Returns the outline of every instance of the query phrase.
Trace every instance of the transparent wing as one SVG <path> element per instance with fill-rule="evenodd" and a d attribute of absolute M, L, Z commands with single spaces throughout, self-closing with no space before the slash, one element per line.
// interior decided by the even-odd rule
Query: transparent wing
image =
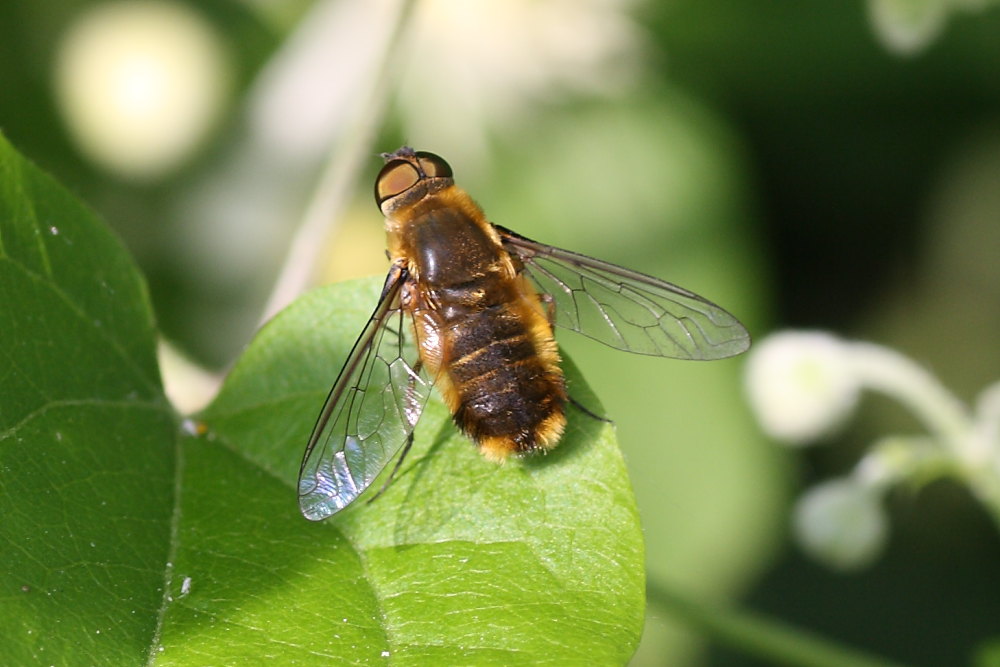
<path fill-rule="evenodd" d="M 496 225 L 506 249 L 522 261 L 525 272 L 541 293 L 551 295 L 555 308 L 555 324 L 578 332 L 614 348 L 641 354 L 693 360 L 721 359 L 741 353 L 750 346 L 749 333 L 736 318 L 717 305 L 685 289 L 650 276 L 583 255 L 541 244 Z"/>
<path fill-rule="evenodd" d="M 399 307 L 399 293 L 407 272 L 393 270 L 388 278 L 378 305 L 351 352 L 329 394 L 308 442 L 300 469 L 298 485 L 299 503 L 302 514 L 311 521 L 324 519 L 343 509 L 361 495 L 399 452 L 419 419 L 431 390 L 432 382 L 420 371 L 419 354 L 408 326 L 408 319 Z"/>

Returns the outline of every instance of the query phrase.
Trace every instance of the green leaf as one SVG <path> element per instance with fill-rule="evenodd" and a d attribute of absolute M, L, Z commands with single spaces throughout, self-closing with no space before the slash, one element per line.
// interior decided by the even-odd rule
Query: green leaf
<path fill-rule="evenodd" d="M 253 587 L 283 587 L 280 605 L 287 607 L 288 642 L 301 642 L 305 656 L 307 635 L 328 655 L 353 656 L 360 661 L 388 655 L 401 662 L 534 664 L 540 661 L 622 663 L 633 653 L 642 624 L 644 589 L 641 533 L 627 475 L 610 426 L 573 409 L 565 438 L 551 455 L 496 466 L 484 460 L 467 439 L 457 434 L 443 406 L 433 397 L 416 431 L 416 443 L 392 486 L 371 504 L 360 501 L 324 524 L 296 525 L 295 534 L 276 536 L 262 526 L 243 526 L 264 494 L 236 497 L 207 477 L 193 502 L 215 506 L 217 519 L 234 534 L 255 533 L 263 538 L 249 554 L 243 542 L 214 546 L 209 554 L 194 541 L 188 551 L 183 537 L 175 562 L 206 577 L 233 558 L 258 564 L 269 576 Z M 258 490 L 270 483 L 280 487 L 285 504 L 261 512 L 264 517 L 295 513 L 292 495 L 301 450 L 333 379 L 377 300 L 380 282 L 371 280 L 312 291 L 265 327 L 234 369 L 216 401 L 202 416 L 213 439 L 246 459 L 233 458 L 232 466 L 268 470 L 274 479 L 255 479 Z M 574 398 L 600 411 L 596 401 L 570 364 L 565 365 Z M 250 628 L 260 622 L 235 608 L 227 624 Z M 230 631 L 221 626 L 197 651 L 215 647 Z M 167 645 L 175 636 L 174 616 L 167 612 L 162 640 Z M 217 659 L 238 657 L 222 652 Z"/>
<path fill-rule="evenodd" d="M 551 455 L 498 467 L 486 461 L 454 429 L 442 405 L 432 400 L 418 429 L 417 443 L 394 484 L 374 504 L 359 503 L 326 523 L 314 524 L 298 515 L 293 482 L 304 442 L 338 368 L 376 300 L 375 281 L 323 289 L 306 296 L 261 331 L 204 417 L 205 435 L 190 436 L 162 394 L 155 358 L 155 331 L 144 283 L 123 248 L 99 220 L 0 140 L 0 533 L 0 664 L 242 664 L 272 658 L 302 664 L 390 659 L 400 663 L 623 663 L 631 656 L 641 630 L 644 599 L 642 540 L 628 478 L 609 426 L 574 410 L 564 442 Z M 567 367 L 574 397 L 597 411 L 601 409 L 571 366 Z"/>
<path fill-rule="evenodd" d="M 163 398 L 156 365 L 153 324 L 145 288 L 128 256 L 99 220 L 23 159 L 0 136 L 0 428 L 0 655 L 4 664 L 119 664 L 138 661 L 147 651 L 161 604 L 173 494 L 175 418 Z"/>

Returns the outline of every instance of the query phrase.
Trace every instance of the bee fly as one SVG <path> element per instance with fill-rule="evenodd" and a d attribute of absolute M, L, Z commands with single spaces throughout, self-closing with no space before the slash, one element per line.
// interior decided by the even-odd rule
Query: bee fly
<path fill-rule="evenodd" d="M 566 425 L 567 394 L 552 324 L 581 333 L 619 350 L 649 355 L 694 360 L 720 359 L 744 352 L 750 343 L 748 332 L 732 315 L 702 297 L 664 281 L 602 261 L 533 241 L 488 221 L 477 203 L 454 183 L 451 167 L 439 156 L 405 147 L 384 156 L 385 163 L 375 182 L 375 199 L 384 215 L 391 266 L 379 300 L 329 394 L 307 444 L 299 475 L 298 491 L 301 511 L 307 519 L 321 520 L 345 508 L 364 492 L 398 454 L 397 468 L 412 441 L 412 434 L 433 386 L 437 386 L 456 423 L 490 461 L 555 447 Z"/>

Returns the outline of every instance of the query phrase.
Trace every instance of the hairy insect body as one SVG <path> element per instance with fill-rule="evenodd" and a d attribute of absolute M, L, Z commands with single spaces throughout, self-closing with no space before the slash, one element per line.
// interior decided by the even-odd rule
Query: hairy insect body
<path fill-rule="evenodd" d="M 412 314 L 421 359 L 438 386 L 456 422 L 489 459 L 500 461 L 512 453 L 525 453 L 554 446 L 564 430 L 566 393 L 553 332 L 536 292 L 520 274 L 518 265 L 503 247 L 497 233 L 468 195 L 453 185 L 394 210 L 386 219 L 391 259 L 407 269 L 408 281 L 402 288 L 401 307 Z"/>
<path fill-rule="evenodd" d="M 404 147 L 387 155 L 374 184 L 374 198 L 385 218 L 391 267 L 376 307 L 348 356 L 323 405 L 304 452 L 298 480 L 299 505 L 304 517 L 318 521 L 343 510 L 369 489 L 390 462 L 396 461 L 389 478 L 396 474 L 413 442 L 413 432 L 434 386 L 438 387 L 457 424 L 490 460 L 501 461 L 510 455 L 548 449 L 557 443 L 565 427 L 567 394 L 552 328 L 554 324 L 623 351 L 661 357 L 696 360 L 719 359 L 741 353 L 751 344 L 748 332 L 731 314 L 703 297 L 665 281 L 596 259 L 534 241 L 488 221 L 473 200 L 455 184 L 450 165 L 437 155 Z"/>

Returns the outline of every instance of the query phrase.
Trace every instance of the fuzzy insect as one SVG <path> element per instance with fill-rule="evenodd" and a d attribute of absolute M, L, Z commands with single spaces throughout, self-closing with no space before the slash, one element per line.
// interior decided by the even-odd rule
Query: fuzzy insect
<path fill-rule="evenodd" d="M 439 156 L 405 147 L 384 156 L 385 164 L 375 181 L 375 199 L 384 215 L 391 265 L 378 305 L 351 352 L 324 405 L 305 450 L 298 483 L 300 508 L 306 518 L 319 521 L 341 510 L 359 497 L 394 458 L 400 464 L 412 441 L 412 433 L 433 386 L 437 386 L 458 427 L 493 461 L 555 447 L 565 427 L 567 394 L 552 324 L 576 331 L 612 347 L 634 353 L 693 360 L 721 359 L 744 352 L 751 341 L 745 328 L 728 312 L 698 295 L 664 281 L 599 260 L 539 243 L 490 222 L 472 198 L 454 183 L 451 167 Z"/>

